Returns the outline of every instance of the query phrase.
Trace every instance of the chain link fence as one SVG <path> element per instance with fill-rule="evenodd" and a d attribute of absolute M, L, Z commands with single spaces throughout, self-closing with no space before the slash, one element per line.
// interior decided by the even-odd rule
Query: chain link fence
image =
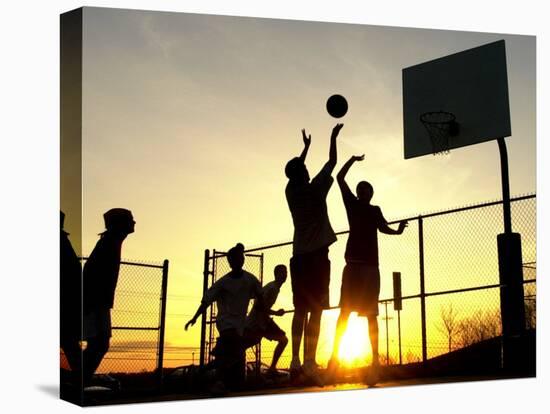
<path fill-rule="evenodd" d="M 96 371 L 99 374 L 106 374 L 151 373 L 163 366 L 164 340 L 164 329 L 163 304 L 165 310 L 165 301 L 168 276 L 168 262 L 166 259 L 163 263 L 128 261 L 121 262 L 114 303 L 111 313 L 112 325 L 112 334 L 109 350 Z M 68 368 L 67 360 L 61 352 L 61 368 Z"/>
<path fill-rule="evenodd" d="M 381 285 L 378 322 L 379 326 L 379 345 L 381 362 L 389 364 L 418 362 L 499 335 L 501 331 L 497 235 L 503 231 L 502 202 L 498 201 L 407 218 L 409 225 L 403 234 L 398 236 L 379 235 L 379 246 Z M 534 328 L 536 321 L 536 194 L 512 198 L 513 231 L 521 234 L 527 328 Z M 330 296 L 331 308 L 323 313 L 317 356 L 318 363 L 325 366 L 331 354 L 337 317 L 347 232 L 337 233 L 338 239 L 330 248 L 331 271 Z M 292 253 L 292 242 L 286 242 L 267 246 L 248 248 L 244 269 L 263 279 L 264 284 L 274 280 L 273 270 L 278 263 L 288 266 Z M 348 328 L 353 334 L 354 339 L 343 337 L 342 348 L 355 351 L 345 363 L 356 366 L 369 364 L 371 359 L 366 318 L 359 318 L 352 314 Z M 293 306 L 290 280 L 282 286 L 275 308 L 288 311 L 283 317 L 273 317 L 290 339 Z M 207 286 L 230 270 L 224 253 L 213 252 L 205 263 L 208 280 Z M 276 343 L 263 339 L 260 350 L 252 348 L 247 351 L 247 360 L 270 364 Z M 213 306 L 207 317 L 207 333 L 203 340 L 207 362 L 216 336 L 214 326 L 216 310 Z M 402 311 L 394 311 L 392 272 L 400 272 L 402 281 Z M 291 359 L 290 341 L 277 366 L 287 368 Z M 421 284 L 421 272 L 424 276 L 424 293 Z M 401 219 L 390 222 L 395 225 Z M 355 350 L 358 341 L 360 350 Z"/>

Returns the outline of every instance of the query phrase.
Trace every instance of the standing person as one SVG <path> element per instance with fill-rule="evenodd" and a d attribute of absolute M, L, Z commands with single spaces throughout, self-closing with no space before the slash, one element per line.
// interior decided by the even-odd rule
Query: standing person
<path fill-rule="evenodd" d="M 82 353 L 80 342 L 82 339 L 82 323 L 81 319 L 82 309 L 82 294 L 81 290 L 82 284 L 82 268 L 78 257 L 74 250 L 68 237 L 70 235 L 64 229 L 64 224 L 65 214 L 60 211 L 60 223 L 61 227 L 60 238 L 60 345 L 66 357 L 70 367 L 73 381 L 79 382 L 80 378 L 82 357 Z"/>
<path fill-rule="evenodd" d="M 211 352 L 215 355 L 215 367 L 219 370 L 220 380 L 217 385 L 217 392 L 222 393 L 227 389 L 233 389 L 238 390 L 244 382 L 245 370 L 245 351 L 243 338 L 246 316 L 250 299 L 257 298 L 258 306 L 262 306 L 262 288 L 258 278 L 243 269 L 245 257 L 243 244 L 239 243 L 228 251 L 227 256 L 231 271 L 222 277 L 211 286 L 205 294 L 198 309 L 192 319 L 186 323 L 185 330 L 196 323 L 197 318 L 215 301 L 218 308 L 216 319 L 216 326 L 219 333 L 215 349 Z"/>
<path fill-rule="evenodd" d="M 292 361 L 290 367 L 291 377 L 295 378 L 301 372 L 321 386 L 317 373 L 316 354 L 322 310 L 329 307 L 330 262 L 328 258 L 329 246 L 337 239 L 328 219 L 326 198 L 333 181 L 331 174 L 337 163 L 337 149 L 336 140 L 343 124 L 338 124 L 333 128 L 330 140 L 329 159 L 317 175 L 311 181 L 305 163 L 306 156 L 311 142 L 311 135 L 307 136 L 305 130 L 302 130 L 304 148 L 300 156 L 290 160 L 285 167 L 285 174 L 289 180 L 285 190 L 286 199 L 291 213 L 294 226 L 293 247 L 293 255 L 290 262 L 290 270 L 294 304 L 295 310 L 292 323 Z M 303 332 L 305 332 L 304 345 L 304 365 L 300 361 L 299 352 Z"/>
<path fill-rule="evenodd" d="M 285 265 L 279 264 L 274 269 L 275 280 L 265 285 L 262 290 L 263 306 L 261 306 L 256 301 L 246 320 L 245 331 L 245 349 L 260 343 L 261 339 L 265 338 L 271 341 L 277 341 L 271 364 L 267 372 L 268 376 L 276 376 L 278 372 L 276 366 L 288 342 L 285 332 L 274 322 L 270 315 L 280 316 L 284 315 L 284 310 L 280 309 L 275 311 L 272 308 L 277 299 L 281 287 L 285 282 L 287 278 L 287 269 Z"/>
<path fill-rule="evenodd" d="M 373 354 L 372 370 L 374 374 L 371 378 L 375 383 L 379 366 L 378 341 L 378 325 L 377 321 L 380 284 L 377 231 L 391 235 L 401 235 L 407 225 L 407 221 L 401 221 L 397 230 L 390 228 L 379 207 L 371 204 L 374 191 L 372 185 L 365 181 L 359 182 L 356 189 L 357 197 L 352 193 L 345 180 L 346 175 L 350 168 L 355 162 L 365 160 L 363 156 L 352 156 L 343 166 L 337 175 L 337 179 L 343 199 L 349 223 L 349 234 L 345 254 L 346 265 L 343 271 L 340 305 L 340 312 L 337 325 L 332 356 L 329 362 L 329 372 L 333 372 L 337 368 L 339 348 L 342 336 L 346 329 L 349 316 L 352 311 L 356 311 L 361 316 L 366 316 L 368 320 L 369 336 Z"/>
<path fill-rule="evenodd" d="M 84 337 L 87 342 L 87 346 L 83 353 L 83 375 L 84 385 L 89 384 L 95 372 L 109 348 L 111 333 L 111 310 L 113 306 L 121 259 L 121 250 L 123 242 L 128 235 L 134 232 L 135 221 L 130 211 L 122 208 L 115 208 L 105 212 L 104 217 L 106 231 L 100 234 L 100 238 L 84 266 L 83 272 L 84 324 Z"/>

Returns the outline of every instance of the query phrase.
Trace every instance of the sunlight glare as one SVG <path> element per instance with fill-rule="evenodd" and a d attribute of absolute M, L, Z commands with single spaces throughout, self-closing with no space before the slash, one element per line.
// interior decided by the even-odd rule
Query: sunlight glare
<path fill-rule="evenodd" d="M 370 355 L 370 344 L 368 336 L 368 324 L 366 318 L 359 318 L 356 313 L 352 313 L 348 321 L 348 325 L 345 333 L 342 338 L 339 351 L 338 357 L 342 365 L 350 367 L 355 366 L 361 366 L 366 364 L 367 356 Z"/>

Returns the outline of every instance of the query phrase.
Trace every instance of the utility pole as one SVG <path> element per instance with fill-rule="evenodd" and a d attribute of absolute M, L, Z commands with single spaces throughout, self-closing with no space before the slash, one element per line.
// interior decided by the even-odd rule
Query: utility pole
<path fill-rule="evenodd" d="M 389 365 L 389 328 L 388 321 L 394 318 L 392 317 L 388 317 L 388 301 L 384 302 L 385 308 L 385 317 L 381 319 L 385 320 L 386 332 L 386 365 Z"/>

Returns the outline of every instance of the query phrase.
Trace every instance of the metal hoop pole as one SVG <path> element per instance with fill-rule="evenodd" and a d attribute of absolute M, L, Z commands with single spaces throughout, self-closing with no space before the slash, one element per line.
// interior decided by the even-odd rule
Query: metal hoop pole
<path fill-rule="evenodd" d="M 503 206 L 504 232 L 508 234 L 512 233 L 511 214 L 510 194 L 508 161 L 507 150 L 505 140 L 503 137 L 497 139 L 499 149 L 501 165 L 501 180 L 502 184 Z"/>

